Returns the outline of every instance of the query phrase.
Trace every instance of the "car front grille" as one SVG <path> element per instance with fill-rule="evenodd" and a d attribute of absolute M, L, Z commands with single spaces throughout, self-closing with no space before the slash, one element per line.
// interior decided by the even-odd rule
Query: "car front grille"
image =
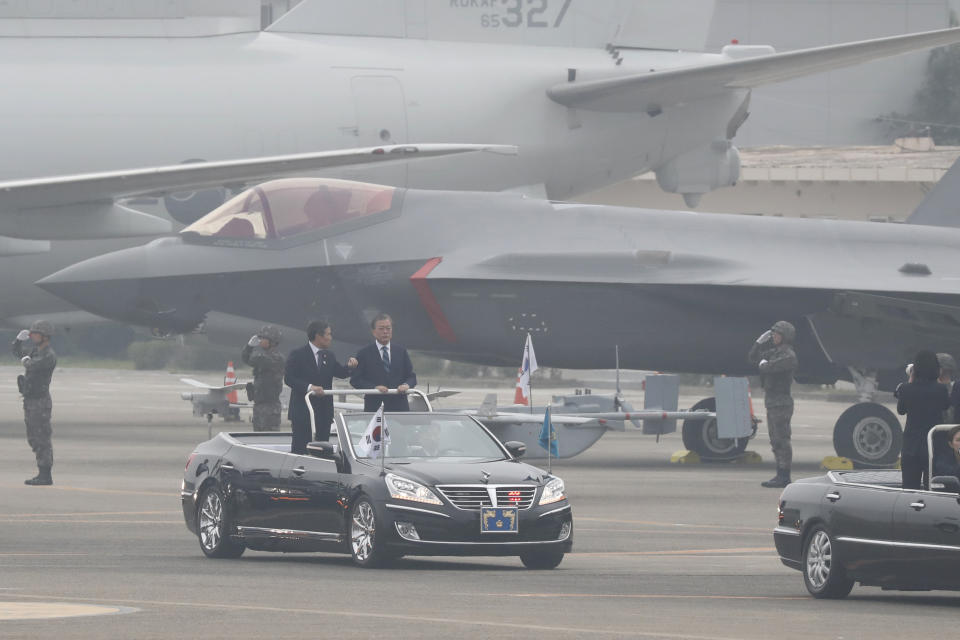
<path fill-rule="evenodd" d="M 438 485 L 437 490 L 456 507 L 463 510 L 478 510 L 483 507 L 493 507 L 487 485 Z M 536 486 L 528 485 L 489 485 L 496 491 L 497 503 L 498 507 L 516 506 L 523 510 L 531 507 L 536 493 Z"/>

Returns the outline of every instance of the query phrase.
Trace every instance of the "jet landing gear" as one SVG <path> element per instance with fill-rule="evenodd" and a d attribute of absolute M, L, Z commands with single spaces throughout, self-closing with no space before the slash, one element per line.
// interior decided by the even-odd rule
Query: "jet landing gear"
<path fill-rule="evenodd" d="M 894 464 L 900 455 L 903 434 L 900 423 L 896 415 L 884 406 L 872 401 L 877 389 L 875 372 L 864 372 L 851 368 L 850 371 L 862 401 L 844 411 L 835 424 L 833 436 L 834 446 L 837 455 L 849 458 L 859 467 L 888 467 Z"/>
<path fill-rule="evenodd" d="M 746 449 L 748 438 L 732 439 L 724 439 L 717 437 L 717 426 L 715 417 L 704 420 L 684 420 L 682 427 L 682 437 L 684 446 L 689 450 L 695 452 L 704 460 L 723 461 L 735 459 L 741 456 Z M 702 410 L 716 412 L 716 399 L 712 397 L 698 401 L 690 410 Z"/>

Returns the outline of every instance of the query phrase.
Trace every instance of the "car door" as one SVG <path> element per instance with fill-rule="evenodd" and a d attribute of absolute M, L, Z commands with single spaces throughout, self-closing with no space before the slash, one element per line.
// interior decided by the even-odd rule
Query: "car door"
<path fill-rule="evenodd" d="M 892 557 L 890 544 L 893 534 L 892 518 L 894 509 L 900 490 L 881 487 L 850 484 L 835 484 L 826 491 L 822 503 L 825 520 L 838 548 L 839 556 L 846 568 L 860 578 L 884 573 Z"/>
<path fill-rule="evenodd" d="M 897 575 L 909 584 L 936 586 L 960 585 L 960 506 L 957 493 L 942 493 L 926 491 L 905 491 L 898 501 L 894 516 L 894 530 L 900 558 Z"/>
<path fill-rule="evenodd" d="M 281 514 L 278 521 L 280 528 L 297 531 L 304 531 L 318 534 L 318 538 L 328 538 L 332 541 L 339 536 L 342 529 L 343 509 L 340 505 L 340 475 L 336 461 L 307 455 L 294 455 L 290 454 L 285 462 L 281 475 L 281 489 L 276 501 Z"/>
<path fill-rule="evenodd" d="M 220 467 L 221 482 L 230 489 L 233 497 L 233 506 L 235 519 L 238 526 L 262 528 L 273 528 L 280 514 L 275 497 L 277 493 L 285 457 L 290 454 L 247 446 L 234 446 L 223 455 Z"/>

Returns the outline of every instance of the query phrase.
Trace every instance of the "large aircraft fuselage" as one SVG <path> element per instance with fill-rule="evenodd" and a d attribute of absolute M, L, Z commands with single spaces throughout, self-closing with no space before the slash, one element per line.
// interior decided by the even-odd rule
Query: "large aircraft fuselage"
<path fill-rule="evenodd" d="M 120 320 L 175 331 L 190 331 L 210 310 L 298 327 L 317 317 L 331 321 L 338 339 L 359 344 L 369 339 L 368 319 L 381 310 L 394 316 L 397 340 L 414 349 L 481 363 L 515 364 L 528 331 L 534 337 L 539 361 L 548 366 L 587 368 L 611 367 L 617 345 L 623 367 L 659 370 L 743 374 L 751 371 L 745 356 L 753 340 L 777 320 L 786 319 L 797 325 L 802 378 L 832 381 L 849 366 L 880 370 L 899 369 L 920 347 L 960 351 L 956 338 L 917 331 L 909 322 L 887 323 L 839 312 L 837 294 L 853 292 L 921 303 L 960 304 L 960 269 L 954 257 L 960 230 L 836 221 L 764 218 L 552 203 L 503 194 L 406 191 L 400 212 L 353 229 L 333 229 L 303 241 L 257 248 L 238 242 L 185 237 L 156 240 L 149 245 L 97 258 L 58 273 L 41 285 L 94 312 Z M 902 269 L 905 263 L 923 264 L 931 273 L 925 275 Z"/>

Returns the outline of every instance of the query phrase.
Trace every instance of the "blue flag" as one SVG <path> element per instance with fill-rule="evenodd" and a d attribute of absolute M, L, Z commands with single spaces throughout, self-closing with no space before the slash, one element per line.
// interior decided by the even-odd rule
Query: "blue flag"
<path fill-rule="evenodd" d="M 556 431 L 552 423 L 551 418 L 550 406 L 548 405 L 545 411 L 543 424 L 539 434 L 538 443 L 545 449 L 549 449 L 551 455 L 559 457 L 558 446 L 558 440 Z"/>

